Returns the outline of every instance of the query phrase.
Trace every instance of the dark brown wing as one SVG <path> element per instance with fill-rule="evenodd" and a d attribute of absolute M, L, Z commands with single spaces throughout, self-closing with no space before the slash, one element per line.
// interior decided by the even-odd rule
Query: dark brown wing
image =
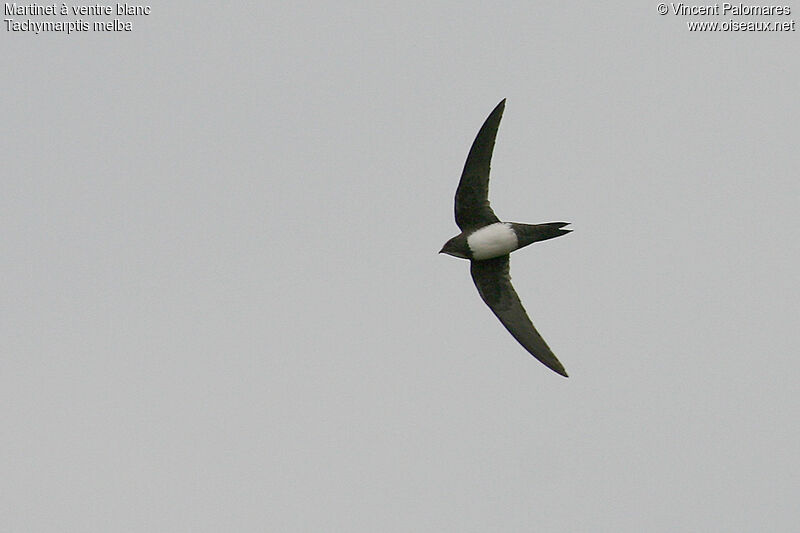
<path fill-rule="evenodd" d="M 506 99 L 503 99 L 489 115 L 479 131 L 472 145 L 466 161 L 455 197 L 455 219 L 457 224 L 462 231 L 479 228 L 499 221 L 490 207 L 488 196 L 490 165 L 497 132 L 504 109 Z"/>
<path fill-rule="evenodd" d="M 533 325 L 512 285 L 509 270 L 509 255 L 491 259 L 478 261 L 471 261 L 471 273 L 475 284 L 481 297 L 517 341 L 530 353 L 541 362 L 551 369 L 567 378 L 566 371 Z"/>

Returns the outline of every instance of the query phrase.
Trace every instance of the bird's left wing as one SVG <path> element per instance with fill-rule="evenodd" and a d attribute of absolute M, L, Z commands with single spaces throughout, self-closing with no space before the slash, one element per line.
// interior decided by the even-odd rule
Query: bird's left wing
<path fill-rule="evenodd" d="M 490 114 L 485 121 L 474 140 L 464 166 L 455 197 L 455 219 L 457 224 L 462 231 L 473 230 L 499 221 L 490 206 L 488 198 L 490 165 L 499 124 L 503 114 L 505 103 L 504 98 Z"/>
<path fill-rule="evenodd" d="M 509 270 L 509 256 L 505 255 L 491 259 L 471 261 L 471 275 L 481 297 L 517 341 L 532 355 L 552 370 L 566 377 L 567 373 L 562 365 L 533 325 L 512 285 Z"/>

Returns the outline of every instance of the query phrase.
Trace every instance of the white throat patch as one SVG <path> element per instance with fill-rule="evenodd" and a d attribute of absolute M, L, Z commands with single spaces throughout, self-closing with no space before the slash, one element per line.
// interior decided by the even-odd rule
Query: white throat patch
<path fill-rule="evenodd" d="M 488 259 L 505 255 L 518 248 L 518 240 L 516 235 L 510 224 L 498 222 L 484 227 L 469 235 L 467 239 L 467 244 L 471 251 L 474 259 L 479 260 Z"/>

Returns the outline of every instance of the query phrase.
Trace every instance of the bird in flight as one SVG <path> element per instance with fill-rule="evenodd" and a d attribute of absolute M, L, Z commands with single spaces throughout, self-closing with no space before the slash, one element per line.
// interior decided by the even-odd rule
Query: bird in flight
<path fill-rule="evenodd" d="M 481 297 L 515 339 L 532 355 L 549 368 L 561 375 L 567 377 L 565 369 L 533 325 L 512 285 L 509 270 L 509 254 L 532 243 L 557 237 L 572 231 L 563 228 L 570 223 L 556 222 L 534 225 L 500 221 L 490 207 L 488 196 L 490 165 L 497 132 L 505 105 L 504 98 L 490 114 L 480 129 L 469 151 L 455 196 L 455 221 L 462 232 L 446 242 L 440 252 L 456 257 L 470 260 L 471 275 Z"/>

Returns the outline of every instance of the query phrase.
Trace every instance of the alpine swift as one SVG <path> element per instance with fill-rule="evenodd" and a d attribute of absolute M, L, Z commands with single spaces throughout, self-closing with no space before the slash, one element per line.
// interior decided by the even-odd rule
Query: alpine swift
<path fill-rule="evenodd" d="M 512 285 L 509 270 L 509 254 L 532 243 L 557 237 L 572 231 L 562 228 L 570 223 L 556 222 L 533 225 L 500 221 L 490 207 L 488 195 L 490 164 L 498 128 L 505 106 L 504 98 L 490 114 L 480 129 L 469 151 L 455 196 L 455 221 L 462 232 L 446 242 L 440 252 L 456 257 L 470 260 L 471 275 L 481 297 L 515 339 L 533 356 L 555 372 L 567 377 L 565 369 L 533 325 Z"/>

